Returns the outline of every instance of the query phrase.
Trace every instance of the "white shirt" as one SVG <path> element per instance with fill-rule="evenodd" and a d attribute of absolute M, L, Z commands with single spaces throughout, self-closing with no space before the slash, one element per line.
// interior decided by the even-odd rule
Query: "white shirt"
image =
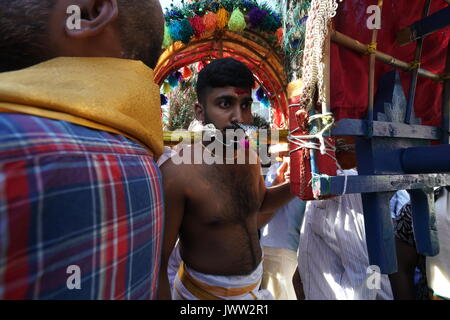
<path fill-rule="evenodd" d="M 298 265 L 306 299 L 321 300 L 333 300 L 337 299 L 356 300 L 393 299 L 389 278 L 385 275 L 381 275 L 379 289 L 372 289 L 369 284 L 372 273 L 368 273 L 369 262 L 366 243 L 362 202 L 360 194 L 347 194 L 330 199 L 314 201 L 309 201 L 306 206 L 305 215 L 300 235 Z M 356 170 L 347 170 L 347 175 L 356 175 Z"/>
<path fill-rule="evenodd" d="M 284 206 L 275 211 L 274 216 L 267 225 L 264 226 L 261 231 L 261 245 L 267 247 L 288 249 L 297 252 L 299 242 L 300 230 L 304 214 L 306 202 L 296 197 Z M 281 166 L 282 162 L 276 162 L 270 167 L 267 175 L 265 181 L 267 187 L 271 186 L 276 177 L 276 170 Z"/>
<path fill-rule="evenodd" d="M 426 257 L 426 263 L 428 286 L 433 290 L 435 294 L 444 298 L 450 299 L 450 194 L 447 189 L 443 188 L 443 195 L 438 198 L 435 204 L 436 223 L 438 234 L 440 250 L 439 254 L 433 257 Z"/>

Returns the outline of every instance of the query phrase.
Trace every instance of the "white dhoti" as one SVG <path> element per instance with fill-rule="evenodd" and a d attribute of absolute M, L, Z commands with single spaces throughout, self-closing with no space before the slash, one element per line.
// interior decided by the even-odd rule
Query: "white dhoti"
<path fill-rule="evenodd" d="M 273 297 L 268 290 L 260 290 L 260 286 L 263 270 L 262 261 L 255 270 L 251 274 L 242 276 L 225 276 L 205 274 L 192 270 L 183 263 L 181 264 L 174 282 L 172 297 L 175 300 L 273 300 Z"/>
<path fill-rule="evenodd" d="M 300 234 L 298 266 L 306 300 L 392 300 L 391 288 L 388 276 L 379 274 L 377 285 L 370 285 L 373 273 L 369 267 L 369 262 L 366 239 L 362 200 L 360 194 L 347 194 L 330 199 L 324 200 L 308 201 L 306 208 L 305 216 Z M 346 173 L 352 175 L 356 173 L 353 169 Z"/>
<path fill-rule="evenodd" d="M 264 260 L 263 265 L 264 269 L 261 287 L 270 291 L 273 296 L 278 300 L 297 300 L 294 287 L 292 281 L 293 276 L 297 268 L 297 252 L 288 249 L 267 247 L 263 247 L 264 255 Z"/>

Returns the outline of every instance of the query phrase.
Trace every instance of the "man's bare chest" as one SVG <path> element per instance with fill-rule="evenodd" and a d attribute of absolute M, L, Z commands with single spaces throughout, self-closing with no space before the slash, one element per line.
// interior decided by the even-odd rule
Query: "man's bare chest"
<path fill-rule="evenodd" d="M 206 215 L 209 218 L 227 221 L 241 221 L 245 220 L 251 215 L 258 211 L 262 201 L 263 196 L 260 184 L 260 173 L 251 166 L 243 165 L 233 167 L 228 165 L 213 165 L 211 166 L 204 166 L 196 168 L 195 176 L 192 180 L 192 187 L 188 193 L 188 211 L 193 211 L 198 214 Z"/>

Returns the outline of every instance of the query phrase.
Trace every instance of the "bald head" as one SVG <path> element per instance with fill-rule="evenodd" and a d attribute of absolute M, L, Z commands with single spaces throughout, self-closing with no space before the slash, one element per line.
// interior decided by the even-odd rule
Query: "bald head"
<path fill-rule="evenodd" d="M 61 56 L 98 57 L 111 57 L 140 60 L 153 69 L 161 52 L 161 46 L 164 29 L 164 21 L 162 11 L 158 0 L 9 0 L 0 0 L 0 72 L 21 69 L 52 58 Z M 67 8 L 72 5 L 77 5 L 81 10 L 81 27 L 71 31 L 66 22 L 72 14 L 67 14 Z"/>

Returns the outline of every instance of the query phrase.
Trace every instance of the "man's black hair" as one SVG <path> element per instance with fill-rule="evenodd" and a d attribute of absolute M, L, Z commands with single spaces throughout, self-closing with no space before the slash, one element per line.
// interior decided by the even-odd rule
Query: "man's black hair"
<path fill-rule="evenodd" d="M 197 97 L 199 102 L 204 103 L 204 101 L 208 88 L 214 88 L 231 86 L 241 88 L 252 89 L 255 81 L 253 74 L 245 64 L 233 58 L 223 58 L 214 60 L 202 69 L 198 75 L 198 78 L 196 88 Z"/>
<path fill-rule="evenodd" d="M 43 61 L 48 55 L 48 44 L 49 36 L 47 26 L 51 8 L 55 5 L 55 0 L 19 0 L 15 1 L 7 0 L 0 0 L 0 72 L 9 71 L 19 69 L 33 65 Z"/>

